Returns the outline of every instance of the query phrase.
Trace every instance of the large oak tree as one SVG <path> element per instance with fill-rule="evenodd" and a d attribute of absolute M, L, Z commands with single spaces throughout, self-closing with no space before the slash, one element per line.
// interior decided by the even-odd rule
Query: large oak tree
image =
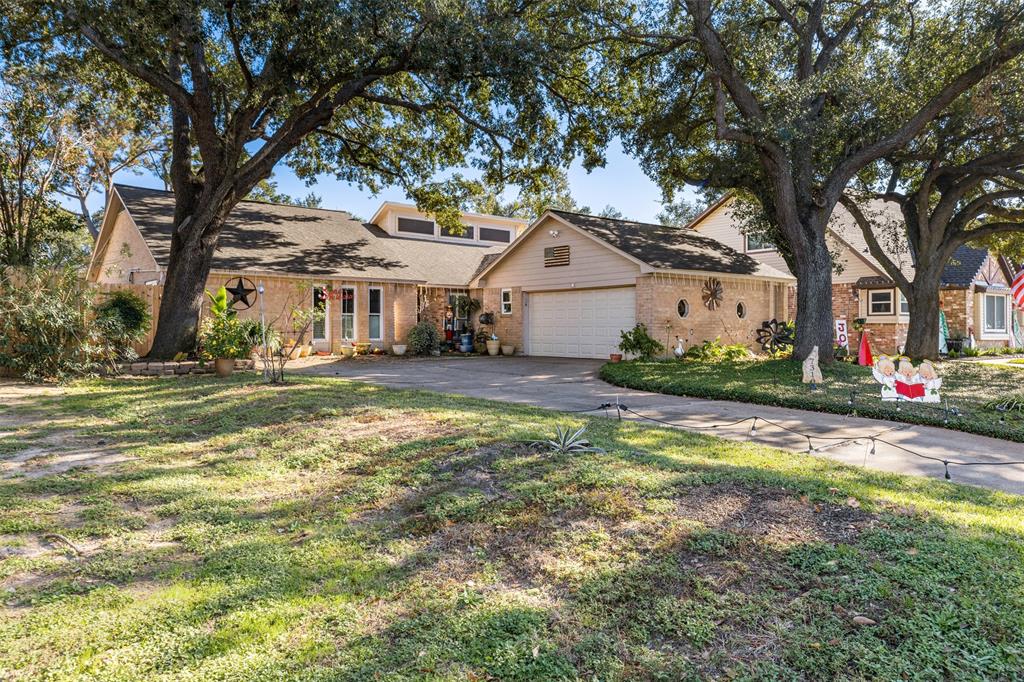
<path fill-rule="evenodd" d="M 841 200 L 860 226 L 871 253 L 902 292 L 909 305 L 910 317 L 905 352 L 913 357 L 937 357 L 939 350 L 939 294 L 943 272 L 960 246 L 973 242 L 996 242 L 1024 232 L 1024 59 L 1018 58 L 1005 72 L 986 79 L 932 122 L 920 136 L 861 174 L 860 183 Z M 893 244 L 905 244 L 914 265 L 912 275 L 903 270 L 894 255 Z M 902 220 L 893 220 L 890 212 L 878 209 L 880 199 L 898 205 Z"/>
<path fill-rule="evenodd" d="M 831 302 L 831 258 L 824 234 L 834 209 L 853 179 L 861 170 L 908 144 L 974 85 L 1000 70 L 1024 50 L 1020 4 L 1009 0 L 920 3 L 909 0 L 683 0 L 654 5 L 638 22 L 621 26 L 612 54 L 624 75 L 624 90 L 635 94 L 621 111 L 622 132 L 648 172 L 669 195 L 685 183 L 706 187 L 739 190 L 760 202 L 772 237 L 798 280 L 797 357 L 805 357 L 813 347 L 830 348 L 833 342 Z M 904 80 L 891 77 L 905 64 L 931 63 L 931 78 L 919 80 L 914 92 L 899 88 Z"/>
<path fill-rule="evenodd" d="M 163 2 L 40 0 L 27 16 L 41 18 L 39 33 L 62 34 L 64 50 L 93 50 L 168 99 L 172 126 L 170 176 L 176 204 L 170 257 L 152 356 L 168 357 L 193 347 L 204 287 L 221 230 L 232 208 L 284 161 L 304 175 L 328 172 L 373 191 L 393 183 L 406 187 L 420 205 L 437 212 L 441 221 L 452 221 L 460 190 L 473 183 L 454 177 L 445 182 L 430 182 L 442 168 L 469 166 L 489 183 L 515 182 L 558 166 L 580 153 L 588 164 L 598 163 L 605 134 L 575 110 L 578 103 L 597 96 L 587 89 L 587 56 L 577 43 L 595 34 L 581 23 L 586 3 L 530 0 L 167 0 Z"/>

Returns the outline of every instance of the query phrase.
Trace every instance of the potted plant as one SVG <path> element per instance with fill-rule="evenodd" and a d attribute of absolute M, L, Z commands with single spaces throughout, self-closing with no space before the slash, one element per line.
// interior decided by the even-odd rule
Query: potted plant
<path fill-rule="evenodd" d="M 610 353 L 609 356 L 610 362 L 614 364 L 621 362 L 623 357 L 622 353 Z"/>
<path fill-rule="evenodd" d="M 249 327 L 237 319 L 234 311 L 229 308 L 226 288 L 220 287 L 215 295 L 206 292 L 211 301 L 210 316 L 202 325 L 200 336 L 204 354 L 214 360 L 215 370 L 218 376 L 225 377 L 232 373 L 236 359 L 247 359 L 251 354 L 253 346 L 251 340 Z"/>
<path fill-rule="evenodd" d="M 491 337 L 486 341 L 486 347 L 488 355 L 493 356 L 498 356 L 500 348 L 500 343 L 499 338 L 495 335 L 491 333 Z"/>
<path fill-rule="evenodd" d="M 372 344 L 368 342 L 360 342 L 354 344 L 355 348 L 355 355 L 366 355 L 370 352 Z"/>
<path fill-rule="evenodd" d="M 402 356 L 406 354 L 407 348 L 407 344 L 392 344 L 392 351 L 393 355 L 398 356 Z"/>
<path fill-rule="evenodd" d="M 344 358 L 350 358 L 354 356 L 356 352 L 356 350 L 354 346 L 350 344 L 342 345 L 340 348 L 341 353 Z"/>
<path fill-rule="evenodd" d="M 487 351 L 486 343 L 490 338 L 490 334 L 481 329 L 475 334 L 473 348 L 475 352 L 482 355 Z"/>
<path fill-rule="evenodd" d="M 459 350 L 464 353 L 469 353 L 473 351 L 474 347 L 474 335 L 471 328 L 467 328 L 460 336 Z"/>
<path fill-rule="evenodd" d="M 453 308 L 459 318 L 469 319 L 473 314 L 482 307 L 481 301 L 464 294 L 457 295 L 453 302 Z"/>

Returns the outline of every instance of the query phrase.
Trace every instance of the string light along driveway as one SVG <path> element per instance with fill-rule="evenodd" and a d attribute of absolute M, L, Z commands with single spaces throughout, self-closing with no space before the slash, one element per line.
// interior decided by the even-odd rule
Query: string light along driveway
<path fill-rule="evenodd" d="M 1024 445 L 946 429 L 776 407 L 664 395 L 611 386 L 597 377 L 602 361 L 571 359 L 524 357 L 455 357 L 451 358 L 387 358 L 321 363 L 291 370 L 296 373 L 332 376 L 394 387 L 423 389 L 568 411 L 589 410 L 605 403 L 626 405 L 632 412 L 622 412 L 622 418 L 640 420 L 636 413 L 684 429 L 695 430 L 733 440 L 751 441 L 801 453 L 808 452 L 808 434 L 814 454 L 849 464 L 900 473 L 941 478 L 947 473 L 942 461 L 996 463 L 1024 461 Z M 948 467 L 953 481 L 1024 495 L 1024 464 Z M 592 411 L 586 414 L 616 416 L 616 409 Z M 753 416 L 759 417 L 754 435 L 750 435 Z M 709 429 L 710 425 L 740 421 L 732 425 Z M 873 455 L 871 436 L 876 437 Z M 916 457 L 901 448 L 921 454 Z"/>

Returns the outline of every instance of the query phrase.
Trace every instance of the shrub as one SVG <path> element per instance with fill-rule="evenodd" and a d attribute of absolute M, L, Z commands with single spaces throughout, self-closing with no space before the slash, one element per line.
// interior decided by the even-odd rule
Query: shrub
<path fill-rule="evenodd" d="M 0 270 L 0 366 L 30 381 L 56 380 L 61 381 L 96 372 L 104 362 L 125 353 L 123 342 L 109 334 L 104 324 L 98 323 L 92 307 L 94 290 L 82 285 L 77 272 L 71 268 L 54 270 Z"/>
<path fill-rule="evenodd" d="M 684 357 L 691 360 L 706 362 L 735 361 L 749 358 L 751 354 L 748 348 L 742 344 L 723 345 L 720 341 L 720 336 L 713 340 L 709 340 L 699 345 L 693 346 L 687 350 Z"/>
<path fill-rule="evenodd" d="M 407 344 L 411 353 L 419 355 L 427 354 L 438 348 L 440 341 L 440 334 L 434 325 L 428 322 L 420 322 L 413 327 L 409 332 L 407 340 Z"/>
<path fill-rule="evenodd" d="M 664 352 L 664 346 L 649 335 L 645 325 L 641 323 L 636 325 L 632 330 L 621 332 L 621 341 L 618 347 L 624 353 L 631 354 L 645 360 L 653 358 L 657 354 Z"/>
<path fill-rule="evenodd" d="M 107 294 L 105 300 L 94 308 L 96 322 L 110 339 L 115 340 L 120 347 L 117 354 L 120 359 L 134 358 L 136 354 L 131 346 L 141 341 L 149 330 L 151 321 L 148 305 L 142 298 L 132 292 L 120 290 Z"/>

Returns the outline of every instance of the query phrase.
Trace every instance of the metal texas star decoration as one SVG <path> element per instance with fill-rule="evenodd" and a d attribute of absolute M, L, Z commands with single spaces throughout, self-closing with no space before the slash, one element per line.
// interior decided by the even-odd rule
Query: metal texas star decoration
<path fill-rule="evenodd" d="M 250 308 L 255 302 L 257 290 L 249 278 L 239 277 L 227 281 L 229 282 L 225 286 L 226 291 L 232 296 L 228 304 L 231 309 L 238 310 L 244 310 Z"/>

